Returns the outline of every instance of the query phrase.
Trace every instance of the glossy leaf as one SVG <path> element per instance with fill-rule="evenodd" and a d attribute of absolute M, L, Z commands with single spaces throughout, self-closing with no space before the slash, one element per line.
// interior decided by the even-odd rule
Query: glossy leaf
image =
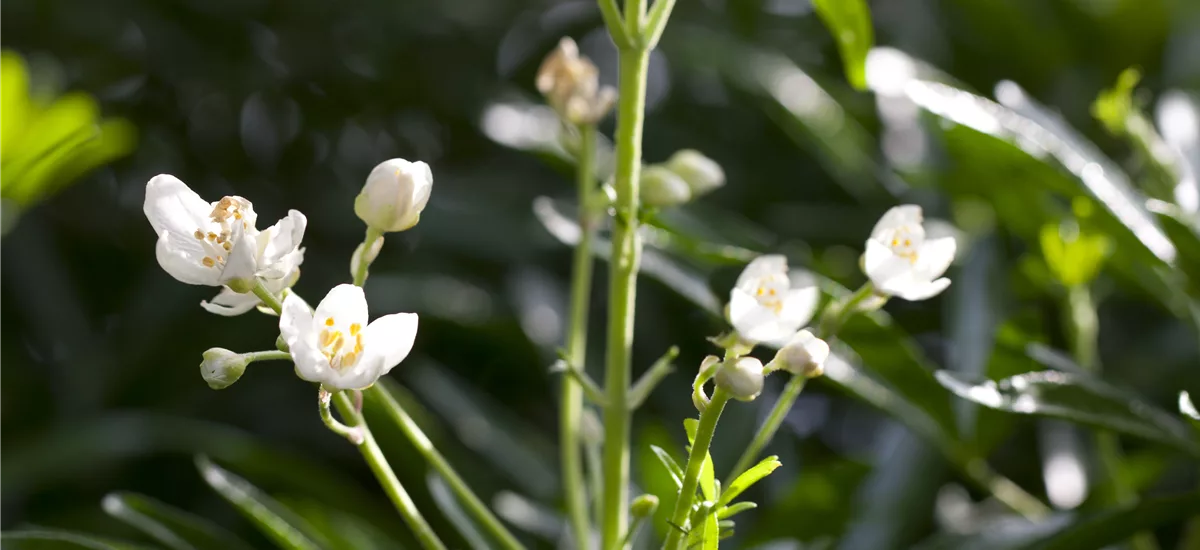
<path fill-rule="evenodd" d="M 867 89 L 867 83 L 865 66 L 868 52 L 873 45 L 873 30 L 868 7 L 865 0 L 813 0 L 813 5 L 817 13 L 837 41 L 847 79 L 856 89 L 863 90 Z"/>
<path fill-rule="evenodd" d="M 679 488 L 682 488 L 682 481 L 684 476 L 684 472 L 677 462 L 663 449 L 655 445 L 651 445 L 650 448 L 658 458 Z"/>
<path fill-rule="evenodd" d="M 134 493 L 119 492 L 106 495 L 101 503 L 105 512 L 143 532 L 167 547 L 178 550 L 229 550 L 250 549 L 249 545 L 221 527 L 203 518 L 173 507 L 146 496 Z"/>
<path fill-rule="evenodd" d="M 937 378 L 945 387 L 960 397 L 990 408 L 1021 414 L 1054 417 L 1115 431 L 1169 445 L 1194 455 L 1200 456 L 1200 445 L 1184 425 L 1167 413 L 1100 381 L 1084 375 L 1050 371 L 1041 371 L 1019 375 L 998 381 L 972 381 L 950 371 L 938 371 Z"/>
<path fill-rule="evenodd" d="M 757 464 L 741 474 L 723 490 L 717 506 L 725 506 L 747 489 L 771 473 L 776 469 L 782 465 L 778 460 L 778 456 L 771 456 L 764 459 Z"/>
<path fill-rule="evenodd" d="M 195 459 L 197 467 L 205 481 L 219 494 L 259 528 L 261 532 L 281 547 L 291 550 L 318 550 L 322 547 L 316 543 L 315 529 L 302 518 L 245 480 L 219 467 L 206 457 L 200 456 Z"/>

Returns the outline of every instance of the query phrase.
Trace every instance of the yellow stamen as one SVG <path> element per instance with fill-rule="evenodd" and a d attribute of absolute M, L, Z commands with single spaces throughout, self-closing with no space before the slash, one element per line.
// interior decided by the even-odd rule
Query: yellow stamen
<path fill-rule="evenodd" d="M 352 323 L 349 329 L 350 336 L 357 336 L 362 327 L 360 323 Z"/>
<path fill-rule="evenodd" d="M 204 233 L 199 230 L 196 230 L 194 234 L 195 238 L 202 240 L 204 239 Z"/>
<path fill-rule="evenodd" d="M 354 365 L 356 361 L 357 357 L 355 353 L 351 352 L 344 355 L 341 362 L 343 367 L 349 367 Z"/>
<path fill-rule="evenodd" d="M 335 322 L 334 318 L 330 317 L 325 320 L 325 325 L 328 326 L 332 326 L 336 323 Z"/>
<path fill-rule="evenodd" d="M 202 264 L 208 267 L 212 267 L 216 264 L 215 263 L 214 259 L 206 256 L 202 260 Z"/>

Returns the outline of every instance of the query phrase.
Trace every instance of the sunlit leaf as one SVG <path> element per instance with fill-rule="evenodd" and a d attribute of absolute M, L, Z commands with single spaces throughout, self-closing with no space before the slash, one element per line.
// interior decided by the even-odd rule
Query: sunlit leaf
<path fill-rule="evenodd" d="M 725 506 L 747 489 L 771 473 L 781 465 L 776 456 L 771 456 L 764 459 L 737 477 L 721 494 L 718 506 Z"/>
<path fill-rule="evenodd" d="M 205 481 L 219 494 L 259 528 L 262 533 L 282 547 L 292 550 L 318 550 L 322 547 L 315 542 L 315 529 L 307 521 L 243 479 L 221 468 L 204 456 L 196 457 L 197 467 Z"/>
<path fill-rule="evenodd" d="M 868 52 L 873 45 L 873 30 L 868 7 L 865 0 L 813 0 L 813 5 L 817 13 L 836 40 L 841 54 L 847 79 L 856 88 L 864 91 L 867 87 L 865 65 Z"/>
<path fill-rule="evenodd" d="M 250 549 L 249 545 L 221 527 L 203 518 L 173 507 L 146 496 L 134 493 L 110 493 L 103 498 L 102 506 L 108 514 L 127 523 L 148 535 L 167 547 L 178 550 L 192 549 L 199 550 L 227 550 Z"/>
<path fill-rule="evenodd" d="M 1184 425 L 1168 414 L 1126 393 L 1088 376 L 1054 371 L 1041 371 L 1019 375 L 998 381 L 970 381 L 960 375 L 947 371 L 938 371 L 937 378 L 945 387 L 960 397 L 990 408 L 1016 413 L 1060 418 L 1155 441 L 1169 445 L 1194 455 L 1200 455 L 1200 445 Z"/>
<path fill-rule="evenodd" d="M 663 448 L 651 444 L 650 448 L 658 458 L 677 485 L 681 488 L 684 475 L 682 468 L 678 464 Z"/>

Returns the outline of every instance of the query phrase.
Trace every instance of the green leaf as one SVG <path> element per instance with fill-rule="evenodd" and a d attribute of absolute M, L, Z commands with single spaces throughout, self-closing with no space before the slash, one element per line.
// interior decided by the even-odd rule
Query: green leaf
<path fill-rule="evenodd" d="M 777 456 L 771 456 L 764 459 L 757 464 L 741 474 L 721 493 L 718 505 L 725 506 L 747 489 L 771 473 L 776 469 L 782 465 Z"/>
<path fill-rule="evenodd" d="M 813 0 L 813 5 L 817 13 L 837 41 L 847 79 L 857 90 L 867 90 L 865 67 L 867 55 L 873 44 L 873 30 L 868 7 L 865 0 Z"/>
<path fill-rule="evenodd" d="M 682 481 L 685 474 L 681 467 L 678 464 L 664 449 L 655 445 L 651 445 L 650 447 L 671 476 L 678 487 L 682 489 Z"/>
<path fill-rule="evenodd" d="M 733 516 L 741 512 L 757 508 L 757 504 L 753 502 L 745 501 L 729 505 L 719 509 L 717 513 L 718 519 L 725 519 Z"/>
<path fill-rule="evenodd" d="M 100 550 L 144 550 L 148 547 L 132 543 L 84 533 L 52 529 L 28 529 L 30 530 L 12 531 L 0 534 L 0 541 L 4 550 L 59 550 L 64 548 L 82 548 Z"/>
<path fill-rule="evenodd" d="M 1200 515 L 1200 491 L 1186 494 L 1147 500 L 1090 516 L 1074 522 L 1053 534 L 1016 548 L 1023 550 L 1071 550 L 1085 548 L 1102 548 L 1129 538 L 1139 531 L 1148 531 L 1162 525 Z"/>
<path fill-rule="evenodd" d="M 314 541 L 316 529 L 305 520 L 245 480 L 223 469 L 204 456 L 197 456 L 196 461 L 197 468 L 206 482 L 241 513 L 259 527 L 260 531 L 281 547 L 292 550 L 318 550 L 322 548 Z"/>
<path fill-rule="evenodd" d="M 706 452 L 701 468 L 699 480 L 699 486 L 705 500 L 714 501 L 717 499 L 717 492 L 714 468 L 710 454 Z M 693 444 L 698 426 L 699 420 L 690 418 L 684 420 L 684 426 L 688 437 L 689 445 Z"/>
<path fill-rule="evenodd" d="M 1171 415 L 1101 381 L 1085 375 L 1050 371 L 1033 372 L 1015 376 L 996 382 L 985 380 L 976 383 L 949 371 L 938 371 L 937 378 L 945 387 L 960 397 L 990 408 L 1015 413 L 1059 418 L 1099 428 L 1106 429 L 1166 444 L 1194 455 L 1200 455 L 1200 445 L 1186 427 Z"/>
<path fill-rule="evenodd" d="M 443 514 L 455 527 L 460 535 L 466 540 L 469 547 L 478 550 L 486 550 L 489 546 L 487 540 L 478 529 L 473 521 L 462 508 L 447 482 L 439 475 L 431 472 L 426 477 L 431 496 L 439 509 Z"/>
<path fill-rule="evenodd" d="M 221 527 L 203 518 L 173 507 L 141 494 L 121 492 L 107 494 L 102 501 L 102 508 L 110 515 L 133 526 L 167 547 L 178 550 L 230 550 L 251 549 L 249 545 Z"/>
<path fill-rule="evenodd" d="M 718 550 L 720 534 L 719 522 L 716 513 L 711 513 L 705 516 L 703 528 L 703 550 Z"/>
<path fill-rule="evenodd" d="M 1109 132 L 1114 135 L 1120 135 L 1124 133 L 1129 115 L 1134 108 L 1132 96 L 1133 92 L 1141 78 L 1140 71 L 1135 68 L 1128 68 L 1121 72 L 1112 88 L 1106 89 L 1101 92 L 1091 106 L 1091 114 L 1102 123 Z"/>
<path fill-rule="evenodd" d="M 306 496 L 300 497 L 279 496 L 279 502 L 288 509 L 293 511 L 314 529 L 313 535 L 322 546 L 329 548 L 353 548 L 357 550 L 382 550 L 414 546 L 417 541 L 409 539 L 397 540 L 385 533 L 374 523 L 368 521 L 362 517 Z M 407 527 L 400 527 L 401 531 Z"/>

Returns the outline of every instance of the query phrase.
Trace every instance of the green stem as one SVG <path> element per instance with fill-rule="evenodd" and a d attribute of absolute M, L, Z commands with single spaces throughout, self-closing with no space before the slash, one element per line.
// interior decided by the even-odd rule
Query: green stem
<path fill-rule="evenodd" d="M 370 264 L 373 260 L 371 250 L 376 242 L 383 237 L 383 233 L 380 231 L 368 226 L 366 230 L 365 237 L 362 246 L 362 251 L 358 258 L 358 262 L 353 277 L 353 285 L 363 287 L 368 274 Z"/>
<path fill-rule="evenodd" d="M 357 446 L 363 444 L 362 431 L 360 428 L 343 424 L 333 417 L 330 407 L 332 394 L 322 386 L 319 390 L 319 412 L 322 420 L 328 428 L 336 434 L 346 438 L 353 444 Z"/>
<path fill-rule="evenodd" d="M 776 402 L 763 425 L 759 428 L 751 442 L 736 462 L 725 481 L 725 487 L 757 461 L 761 452 L 774 436 L 803 389 L 807 379 L 801 375 L 793 375 Z M 828 341 L 832 340 L 845 322 L 857 312 L 856 307 L 873 294 L 873 285 L 868 281 L 855 292 L 839 301 L 829 305 L 821 321 L 817 336 Z"/>
<path fill-rule="evenodd" d="M 684 527 L 690 513 L 697 489 L 700 474 L 721 414 L 731 395 L 717 385 L 708 406 L 700 416 L 699 422 L 689 455 L 685 471 L 685 476 L 673 512 L 671 522 L 674 526 Z M 675 550 L 682 545 L 684 533 L 678 529 L 671 528 L 664 546 L 664 550 Z"/>
<path fill-rule="evenodd" d="M 284 351 L 268 350 L 269 351 L 247 352 L 242 354 L 243 357 L 247 359 L 248 363 L 271 360 L 292 360 L 290 353 Z"/>
<path fill-rule="evenodd" d="M 252 291 L 260 300 L 265 305 L 272 309 L 277 313 L 281 313 L 282 309 L 282 305 L 278 297 L 277 297 L 265 287 L 261 280 L 256 280 L 256 284 Z"/>
<path fill-rule="evenodd" d="M 472 516 L 500 543 L 501 547 L 511 550 L 523 550 L 524 546 L 515 537 L 489 509 L 458 474 L 446 459 L 434 446 L 418 425 L 389 393 L 379 383 L 364 391 L 369 398 L 383 402 L 385 411 L 419 452 L 447 483 L 458 499 Z"/>
<path fill-rule="evenodd" d="M 1099 375 L 1100 369 L 1098 349 L 1099 323 L 1095 301 L 1087 286 L 1082 284 L 1069 287 L 1067 296 L 1068 330 L 1074 360 L 1088 372 Z M 1100 430 L 1095 433 L 1096 450 L 1102 478 L 1108 481 L 1110 489 L 1109 500 L 1116 504 L 1130 504 L 1136 502 L 1138 496 L 1122 477 L 1122 466 L 1123 456 L 1118 436 L 1112 431 Z M 1154 550 L 1158 547 L 1152 534 L 1148 532 L 1140 532 L 1131 539 L 1132 547 L 1136 550 Z"/>
<path fill-rule="evenodd" d="M 577 171 L 578 217 L 581 234 L 573 255 L 569 321 L 566 349 L 570 369 L 583 374 L 586 361 L 589 308 L 593 267 L 592 248 L 595 215 L 592 211 L 591 198 L 595 186 L 594 172 L 596 128 L 591 124 L 579 125 L 580 138 Z M 561 383 L 560 420 L 560 446 L 563 482 L 568 517 L 576 547 L 581 550 L 587 550 L 591 536 L 591 530 L 588 514 L 588 502 L 579 430 L 582 415 L 583 391 L 580 381 L 571 376 L 563 376 Z"/>
<path fill-rule="evenodd" d="M 631 373 L 631 359 L 637 274 L 641 251 L 641 245 L 637 234 L 642 135 L 649 50 L 637 47 L 621 49 L 619 53 L 619 96 L 615 185 L 617 194 L 616 213 L 612 233 L 613 249 L 610 261 L 610 286 L 606 351 L 606 392 L 608 397 L 604 418 L 604 502 L 602 531 L 602 549 L 620 548 L 628 523 L 629 431 L 631 414 L 627 407 Z M 639 29 L 645 8 L 640 0 L 627 0 L 626 5 L 626 28 Z"/>
<path fill-rule="evenodd" d="M 357 447 L 379 482 L 403 519 L 408 525 L 423 548 L 430 550 L 442 550 L 446 548 L 420 513 L 391 468 L 368 427 L 362 412 L 357 410 L 345 392 L 338 392 L 335 397 L 335 403 L 342 417 L 350 421 L 352 426 L 360 430 L 363 442 Z"/>

